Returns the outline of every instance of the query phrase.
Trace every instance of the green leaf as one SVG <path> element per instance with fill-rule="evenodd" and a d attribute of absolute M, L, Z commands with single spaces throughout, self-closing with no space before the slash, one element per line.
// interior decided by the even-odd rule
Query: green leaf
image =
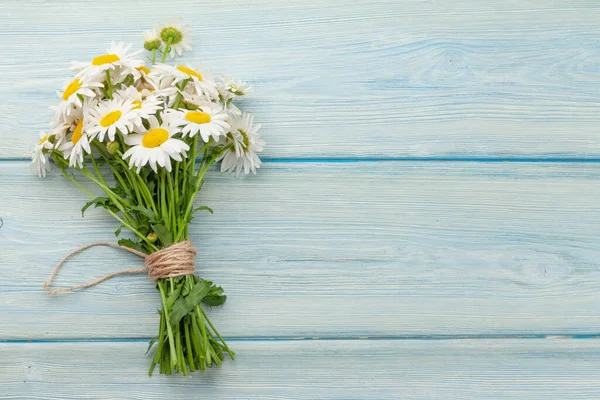
<path fill-rule="evenodd" d="M 209 306 L 220 306 L 224 304 L 226 302 L 227 296 L 223 295 L 219 295 L 215 296 L 207 296 L 201 301 L 204 303 Z"/>
<path fill-rule="evenodd" d="M 214 212 L 210 207 L 206 206 L 200 206 L 192 211 L 192 215 L 193 214 L 197 211 L 204 210 L 208 211 L 212 214 L 214 214 Z"/>
<path fill-rule="evenodd" d="M 157 234 L 159 239 L 161 243 L 164 247 L 171 245 L 173 242 L 173 237 L 171 232 L 164 225 L 160 224 L 154 224 L 156 225 L 152 225 L 152 227 L 153 231 Z"/>
<path fill-rule="evenodd" d="M 181 281 L 177 286 L 169 295 L 165 304 L 165 305 L 168 309 L 172 309 L 173 305 L 175 302 L 179 297 L 185 282 Z"/>
<path fill-rule="evenodd" d="M 118 229 L 115 232 L 115 236 L 118 237 L 121 233 L 122 229 L 124 226 L 125 225 L 120 225 Z"/>
<path fill-rule="evenodd" d="M 176 325 L 186 315 L 193 310 L 195 306 L 199 305 L 202 300 L 210 290 L 210 286 L 207 282 L 203 281 L 197 283 L 187 297 L 179 297 L 174 303 L 171 311 L 170 322 L 172 325 Z"/>
<path fill-rule="evenodd" d="M 110 200 L 106 197 L 98 197 L 86 203 L 85 204 L 81 209 L 82 213 L 82 217 L 83 217 L 85 212 L 90 206 L 94 205 L 95 208 L 100 206 L 106 208 L 107 204 L 107 202 Z"/>
<path fill-rule="evenodd" d="M 141 243 L 138 243 L 134 242 L 130 239 L 126 238 L 123 238 L 119 240 L 118 243 L 120 246 L 128 247 L 139 251 L 143 251 Z"/>
<path fill-rule="evenodd" d="M 140 213 L 146 217 L 149 221 L 149 222 L 153 223 L 157 222 L 155 214 L 151 209 L 137 205 L 130 207 L 131 210 L 136 211 Z"/>
<path fill-rule="evenodd" d="M 154 194 L 154 191 L 156 184 L 154 181 L 148 181 L 150 182 L 146 182 L 147 186 L 148 189 L 150 194 Z"/>
<path fill-rule="evenodd" d="M 188 175 L 188 188 L 191 194 L 195 192 L 196 181 L 196 178 L 194 174 L 193 173 Z"/>

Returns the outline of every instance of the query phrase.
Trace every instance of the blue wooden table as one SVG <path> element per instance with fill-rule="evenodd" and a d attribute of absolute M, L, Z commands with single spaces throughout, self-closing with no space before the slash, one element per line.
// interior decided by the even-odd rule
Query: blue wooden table
<path fill-rule="evenodd" d="M 596 1 L 379 0 L 130 1 L 5 1 L 0 2 L 0 275 L 0 399 L 172 399 L 600 399 L 600 93 L 600 3 Z M 194 51 L 185 59 L 251 82 L 254 96 L 243 105 L 255 112 L 268 145 L 259 175 L 240 179 L 211 172 L 200 198 L 216 212 L 196 218 L 189 231 L 199 253 L 197 268 L 202 276 L 223 286 L 229 296 L 226 305 L 209 313 L 239 356 L 221 367 L 192 377 L 145 375 L 151 356 L 144 356 L 148 340 L 156 334 L 159 299 L 151 281 L 141 276 L 123 276 L 84 291 L 49 297 L 41 288 L 56 262 L 73 249 L 93 241 L 114 240 L 115 223 L 100 209 L 80 217 L 84 195 L 55 171 L 44 181 L 30 174 L 27 161 L 39 130 L 47 127 L 56 92 L 68 79 L 70 61 L 92 59 L 113 40 L 141 43 L 140 31 L 169 15 L 182 15 L 195 27 Z M 72 286 L 124 267 L 139 268 L 139 259 L 112 249 L 95 248 L 72 260 L 56 280 L 59 287 Z"/>

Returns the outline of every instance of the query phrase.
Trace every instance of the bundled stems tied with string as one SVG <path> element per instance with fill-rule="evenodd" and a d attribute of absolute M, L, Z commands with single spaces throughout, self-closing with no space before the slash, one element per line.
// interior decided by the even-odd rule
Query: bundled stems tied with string
<path fill-rule="evenodd" d="M 149 371 L 151 376 L 156 364 L 160 364 L 160 373 L 170 374 L 174 371 L 187 375 L 188 369 L 192 372 L 199 369 L 203 371 L 214 363 L 219 366 L 226 351 L 232 359 L 234 355 L 209 319 L 202 307 L 202 302 L 208 305 L 220 305 L 225 299 L 220 288 L 215 286 L 210 282 L 194 276 L 196 251 L 192 246 L 190 241 L 186 240 L 172 245 L 149 255 L 134 249 L 107 242 L 96 242 L 83 246 L 66 256 L 56 267 L 44 286 L 46 290 L 58 272 L 66 261 L 76 254 L 90 247 L 101 245 L 121 248 L 145 259 L 145 268 L 118 271 L 86 283 L 67 288 L 48 290 L 48 294 L 53 294 L 91 287 L 118 275 L 126 274 L 147 273 L 151 279 L 155 281 L 160 292 L 163 307 L 159 312 L 161 318 L 158 336 L 151 341 L 149 349 L 156 343 L 157 349 Z"/>
<path fill-rule="evenodd" d="M 234 355 L 208 317 L 205 308 L 222 305 L 226 299 L 222 288 L 195 275 L 195 250 L 189 240 L 189 225 L 197 211 L 214 212 L 209 207 L 193 205 L 204 183 L 206 174 L 213 165 L 219 163 L 221 172 L 255 173 L 262 163 L 258 155 L 264 145 L 252 115 L 239 109 L 236 103 L 250 88 L 242 82 L 225 78 L 216 80 L 210 72 L 202 67 L 166 64 L 167 55 L 173 57 L 191 49 L 189 38 L 190 27 L 170 20 L 164 25 L 144 34 L 144 47 L 152 64 L 148 66 L 136 56 L 143 51 L 130 51 L 131 45 L 113 42 L 106 52 L 87 62 L 73 63 L 74 78 L 59 94 L 60 100 L 48 132 L 41 132 L 32 157 L 32 168 L 39 176 L 46 176 L 52 160 L 62 171 L 64 176 L 92 198 L 82 207 L 82 214 L 91 207 L 102 208 L 118 221 L 118 245 L 105 242 L 91 244 L 75 251 L 58 264 L 47 283 L 46 288 L 67 259 L 86 248 L 96 245 L 106 245 L 125 249 L 144 258 L 146 267 L 121 270 L 75 287 L 49 290 L 50 294 L 89 287 L 121 274 L 148 273 L 159 292 L 162 304 L 157 336 L 151 341 L 149 349 L 155 349 L 149 373 L 154 372 L 157 363 L 162 374 L 187 373 L 220 364 L 227 355 L 233 360 Z"/>

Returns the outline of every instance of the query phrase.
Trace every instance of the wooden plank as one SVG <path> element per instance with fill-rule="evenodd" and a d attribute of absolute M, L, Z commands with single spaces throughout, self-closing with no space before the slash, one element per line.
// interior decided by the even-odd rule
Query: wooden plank
<path fill-rule="evenodd" d="M 236 180 L 231 175 L 211 174 L 199 200 L 215 209 L 215 215 L 200 215 L 191 225 L 191 237 L 199 252 L 197 267 L 203 276 L 223 285 L 229 297 L 227 304 L 211 313 L 223 333 L 229 337 L 325 337 L 417 335 L 562 334 L 599 332 L 600 253 L 596 239 L 600 234 L 600 165 L 595 163 L 572 164 L 554 163 L 363 162 L 359 163 L 268 163 L 258 176 Z M 0 305 L 0 339 L 147 337 L 156 335 L 158 296 L 152 284 L 143 276 L 120 277 L 85 291 L 50 297 L 40 289 L 56 262 L 76 247 L 98 240 L 112 240 L 117 225 L 101 210 L 93 210 L 82 219 L 79 210 L 86 198 L 55 173 L 43 181 L 31 175 L 25 162 L 0 162 L 0 205 L 4 225 L 0 230 Z M 71 286 L 115 270 L 140 267 L 140 259 L 113 249 L 95 248 L 71 261 L 57 278 L 57 286 Z"/>
<path fill-rule="evenodd" d="M 596 340 L 540 340 L 363 341 L 281 341 L 235 342 L 238 353 L 236 361 L 227 361 L 221 368 L 188 377 L 178 376 L 146 376 L 148 357 L 143 355 L 147 343 L 72 343 L 0 344 L 0 387 L 5 398 L 40 399 L 93 399 L 119 398 L 138 399 L 195 398 L 201 392 L 203 398 L 252 399 L 514 399 L 596 399 L 600 397 L 600 343 Z"/>
<path fill-rule="evenodd" d="M 403 0 L 353 1 L 350 7 L 346 0 L 296 0 L 283 2 L 275 0 L 231 0 L 197 5 L 197 1 L 188 0 L 177 3 L 195 29 L 196 49 L 185 62 L 204 62 L 216 72 L 247 79 L 254 86 L 254 97 L 245 103 L 246 109 L 256 112 L 268 144 L 266 157 L 598 157 L 600 150 L 597 128 L 600 116 L 598 67 L 600 54 L 598 50 L 600 3 L 563 0 L 503 1 L 460 0 L 449 2 Z M 4 100 L 0 106 L 0 158 L 27 157 L 39 131 L 46 127 L 56 90 L 69 78 L 66 69 L 72 60 L 85 60 L 102 51 L 111 40 L 141 42 L 140 32 L 165 13 L 163 1 L 148 0 L 142 6 L 136 2 L 76 0 L 59 2 L 2 2 L 0 37 L 4 55 L 0 61 L 0 94 Z"/>

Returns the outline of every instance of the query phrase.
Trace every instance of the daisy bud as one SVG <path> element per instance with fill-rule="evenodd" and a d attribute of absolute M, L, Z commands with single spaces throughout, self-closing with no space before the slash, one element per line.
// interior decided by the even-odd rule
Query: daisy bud
<path fill-rule="evenodd" d="M 160 49 L 161 45 L 161 43 L 160 39 L 157 39 L 153 40 L 144 42 L 144 48 L 149 51 L 156 50 Z"/>
<path fill-rule="evenodd" d="M 148 241 L 152 243 L 156 242 L 158 239 L 158 235 L 156 233 L 152 232 L 147 235 L 147 237 Z"/>
<path fill-rule="evenodd" d="M 106 146 L 109 153 L 113 155 L 119 150 L 120 146 L 118 142 L 114 141 L 109 141 Z"/>

